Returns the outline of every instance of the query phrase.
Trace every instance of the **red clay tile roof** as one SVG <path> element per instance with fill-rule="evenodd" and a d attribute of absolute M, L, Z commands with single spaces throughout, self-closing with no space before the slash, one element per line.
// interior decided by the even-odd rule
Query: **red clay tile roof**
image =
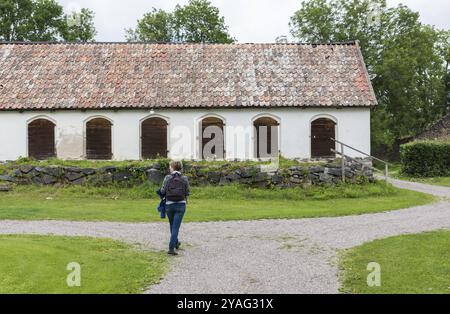
<path fill-rule="evenodd" d="M 142 43 L 93 43 L 79 44 L 57 43 L 0 43 L 0 110 L 55 109 L 190 108 L 279 107 L 323 107 L 368 106 L 376 105 L 376 101 L 358 45 L 354 42 L 330 44 L 158 44 Z"/>

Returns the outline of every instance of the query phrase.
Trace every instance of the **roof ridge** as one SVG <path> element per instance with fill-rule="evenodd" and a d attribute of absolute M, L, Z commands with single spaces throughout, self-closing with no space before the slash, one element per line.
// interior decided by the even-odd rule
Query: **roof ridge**
<path fill-rule="evenodd" d="M 146 42 L 142 41 L 130 42 L 125 41 L 123 42 L 106 41 L 84 42 L 76 42 L 54 41 L 40 41 L 36 42 L 18 41 L 0 41 L 0 45 L 103 45 L 116 45 L 123 44 L 130 45 L 134 44 L 149 45 L 281 45 L 279 46 L 288 45 L 310 45 L 314 46 L 345 45 L 356 45 L 356 41 L 354 39 L 353 41 L 331 42 L 302 42 L 280 43 L 256 43 L 258 42 L 252 43 L 202 43 L 180 42 Z"/>

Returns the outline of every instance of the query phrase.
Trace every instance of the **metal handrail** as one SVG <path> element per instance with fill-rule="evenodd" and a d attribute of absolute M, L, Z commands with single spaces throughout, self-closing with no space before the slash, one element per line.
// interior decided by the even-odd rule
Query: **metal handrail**
<path fill-rule="evenodd" d="M 366 156 L 383 163 L 385 164 L 389 164 L 389 163 L 376 157 L 370 155 L 349 145 L 342 142 L 338 140 L 331 138 L 334 142 L 339 143 L 341 145 L 343 145 L 349 148 Z"/>
<path fill-rule="evenodd" d="M 353 147 L 340 141 L 333 138 L 329 138 L 333 141 L 341 145 L 341 152 L 335 151 L 337 150 L 333 149 L 330 150 L 342 156 L 341 166 L 342 168 L 342 180 L 345 181 L 345 159 L 346 157 L 363 165 L 365 165 L 363 163 L 359 162 L 355 159 L 344 154 L 344 146 L 349 148 L 374 160 L 376 160 L 382 163 L 385 165 L 384 174 L 386 182 L 388 181 L 389 171 L 389 163 L 385 161 L 373 156 Z M 372 170 L 377 170 L 381 172 L 382 171 L 373 167 L 372 166 Z"/>

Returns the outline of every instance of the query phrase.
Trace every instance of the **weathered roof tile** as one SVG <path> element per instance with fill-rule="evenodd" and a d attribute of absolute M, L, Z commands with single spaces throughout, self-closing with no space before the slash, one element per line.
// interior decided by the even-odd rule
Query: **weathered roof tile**
<path fill-rule="evenodd" d="M 157 108 L 298 107 L 329 106 L 376 106 L 376 101 L 358 45 L 354 43 L 342 43 L 317 45 L 305 44 L 161 44 L 139 43 L 94 43 L 78 44 L 56 43 L 1 43 L 0 48 L 0 101 L 0 110 L 52 109 Z"/>

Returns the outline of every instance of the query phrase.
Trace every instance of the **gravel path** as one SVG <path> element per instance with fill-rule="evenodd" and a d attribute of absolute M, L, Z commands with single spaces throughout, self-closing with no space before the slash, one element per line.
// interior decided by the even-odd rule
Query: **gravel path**
<path fill-rule="evenodd" d="M 425 193 L 434 195 L 436 196 L 450 198 L 450 188 L 448 187 L 432 185 L 425 184 L 421 183 L 406 181 L 390 178 L 387 180 L 394 185 L 400 188 L 412 190 Z"/>
<path fill-rule="evenodd" d="M 191 223 L 182 224 L 181 238 L 184 249 L 179 256 L 172 259 L 174 266 L 161 283 L 150 288 L 149 293 L 337 293 L 339 286 L 337 278 L 336 250 L 353 247 L 371 240 L 401 234 L 413 233 L 450 227 L 450 202 L 441 201 L 434 204 L 389 212 L 356 216 L 291 220 L 274 220 Z M 160 223 L 147 223 L 137 224 L 98 222 L 22 221 L 0 221 L 0 233 L 5 234 L 27 233 L 38 234 L 75 235 L 112 238 L 132 243 L 137 243 L 158 249 L 165 249 L 168 233 L 168 225 Z M 450 196 L 450 188 L 443 190 L 413 184 L 413 188 L 426 188 L 435 194 Z M 392 182 L 396 185 L 403 185 L 404 182 Z"/>

